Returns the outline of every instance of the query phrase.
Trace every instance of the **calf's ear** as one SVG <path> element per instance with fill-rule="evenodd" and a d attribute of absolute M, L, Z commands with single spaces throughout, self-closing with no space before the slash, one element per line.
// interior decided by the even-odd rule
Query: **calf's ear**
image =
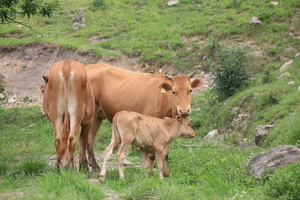
<path fill-rule="evenodd" d="M 202 80 L 198 78 L 194 80 L 193 80 L 191 84 L 191 87 L 194 88 L 201 86 L 201 85 L 205 83 L 203 82 L 202 81 Z"/>
<path fill-rule="evenodd" d="M 180 115 L 177 115 L 176 118 L 177 121 L 181 123 L 182 123 L 183 119 Z"/>

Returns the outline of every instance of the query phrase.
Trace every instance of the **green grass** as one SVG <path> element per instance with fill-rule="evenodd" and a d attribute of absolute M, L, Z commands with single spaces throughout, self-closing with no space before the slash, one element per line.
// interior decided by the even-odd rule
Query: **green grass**
<path fill-rule="evenodd" d="M 297 17 L 299 4 L 298 0 L 281 1 L 279 6 L 274 6 L 268 1 L 255 0 L 250 2 L 237 0 L 215 1 L 208 0 L 182 1 L 178 4 L 173 6 L 168 6 L 166 2 L 161 0 L 149 1 L 142 1 L 134 0 L 122 2 L 111 0 L 101 1 L 108 5 L 103 9 L 91 9 L 92 0 L 83 2 L 78 0 L 73 1 L 67 0 L 61 0 L 61 7 L 50 19 L 34 17 L 29 22 L 38 33 L 24 27 L 19 27 L 13 24 L 3 25 L 0 34 L 0 40 L 1 46 L 16 46 L 31 43 L 53 43 L 61 47 L 76 49 L 80 52 L 89 52 L 98 57 L 119 57 L 123 54 L 140 57 L 141 60 L 159 66 L 172 65 L 183 70 L 190 69 L 201 62 L 208 37 L 214 36 L 225 42 L 237 36 L 245 43 L 249 38 L 261 46 L 266 48 L 272 45 L 276 46 L 278 41 L 282 41 L 281 49 L 274 50 L 275 56 L 286 48 L 291 47 L 299 51 L 299 46 L 294 43 L 298 40 L 288 34 L 300 28 Z M 72 30 L 73 18 L 79 9 L 83 7 L 86 24 L 86 29 Z M 247 21 L 253 16 L 258 16 L 263 22 L 263 26 L 250 26 Z M 89 42 L 90 37 L 95 37 L 98 41 L 94 43 Z"/>
<path fill-rule="evenodd" d="M 299 14 L 300 2 L 296 0 L 282 0 L 276 7 L 266 0 L 241 1 L 237 0 L 182 0 L 179 4 L 169 7 L 166 1 L 129 0 L 125 1 L 108 0 L 104 1 L 107 6 L 101 9 L 90 9 L 93 1 L 61 0 L 62 7 L 54 14 L 53 18 L 32 18 L 30 22 L 38 33 L 24 27 L 19 27 L 13 24 L 1 25 L 0 34 L 0 47 L 13 48 L 32 43 L 44 44 L 49 43 L 56 45 L 61 49 L 74 49 L 81 53 L 89 53 L 97 57 L 109 58 L 120 57 L 125 54 L 131 57 L 139 57 L 142 61 L 161 67 L 167 65 L 184 72 L 191 71 L 195 65 L 201 64 L 205 70 L 211 70 L 216 60 L 216 50 L 221 46 L 230 48 L 235 43 L 247 44 L 247 65 L 252 76 L 251 83 L 246 87 L 226 100 L 220 101 L 209 91 L 193 97 L 192 106 L 193 112 L 190 117 L 197 135 L 193 140 L 179 139 L 172 143 L 169 159 L 170 177 L 161 182 L 156 171 L 153 178 L 149 178 L 147 170 L 140 167 L 125 167 L 125 180 L 119 180 L 118 169 L 109 169 L 105 183 L 92 183 L 88 181 L 88 175 L 64 170 L 59 174 L 54 173 L 54 168 L 48 165 L 48 157 L 55 154 L 53 131 L 49 121 L 41 114 L 40 107 L 0 108 L 0 198 L 3 193 L 25 192 L 23 199 L 102 199 L 108 189 L 120 195 L 124 199 L 261 199 L 299 199 L 296 186 L 299 168 L 297 164 L 281 169 L 276 173 L 257 179 L 248 176 L 245 167 L 247 161 L 261 152 L 283 144 L 299 146 L 300 91 L 298 91 L 300 76 L 299 66 L 300 57 L 295 54 L 300 51 L 300 40 L 293 36 L 300 27 Z M 95 140 L 95 153 L 101 153 L 109 143 L 111 136 L 111 125 L 105 120 Z M 254 146 L 254 130 L 256 125 L 271 124 L 275 125 L 259 149 Z M 72 30 L 72 21 L 80 7 L 85 10 L 86 29 Z M 278 69 L 287 61 L 292 59 L 294 63 L 289 70 L 291 77 L 282 79 L 276 79 L 281 73 Z M 217 129 L 224 139 L 201 140 L 212 129 Z M 128 154 L 127 159 L 134 162 L 140 162 L 140 151 Z M 262 25 L 249 25 L 248 20 L 253 16 L 258 16 L 263 23 Z M 0 93 L 5 89 L 0 74 Z M 109 162 L 116 164 L 115 155 Z M 192 145 L 196 146 L 186 148 L 181 145 Z M 242 147 L 244 142 L 248 143 L 248 147 Z M 252 53 L 258 50 L 261 56 Z M 291 184 L 282 184 L 281 179 Z M 295 84 L 287 84 L 293 80 Z M 9 196 L 4 198 L 9 199 L 14 197 Z M 209 57 L 204 61 L 203 56 Z"/>

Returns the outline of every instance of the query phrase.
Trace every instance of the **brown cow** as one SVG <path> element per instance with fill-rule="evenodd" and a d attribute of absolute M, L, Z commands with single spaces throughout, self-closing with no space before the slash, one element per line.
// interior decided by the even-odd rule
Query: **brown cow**
<path fill-rule="evenodd" d="M 121 146 L 117 154 L 120 178 L 124 178 L 124 159 L 130 144 L 133 144 L 144 151 L 155 155 L 159 171 L 160 180 L 164 178 L 163 173 L 163 152 L 167 150 L 170 143 L 179 137 L 188 138 L 192 138 L 196 135 L 191 126 L 189 120 L 177 115 L 176 119 L 167 117 L 163 119 L 152 117 L 129 111 L 122 111 L 117 113 L 113 119 L 113 132 L 110 145 L 105 150 L 104 161 L 100 175 L 100 181 L 105 181 L 107 163 L 113 151 L 118 149 L 120 142 Z M 150 174 L 153 174 L 153 168 L 150 168 Z"/>
<path fill-rule="evenodd" d="M 95 107 L 93 94 L 88 80 L 85 67 L 81 63 L 68 60 L 54 63 L 51 68 L 48 76 L 44 76 L 44 82 L 41 87 L 43 94 L 43 112 L 51 122 L 55 135 L 55 144 L 57 156 L 57 166 L 61 165 L 66 167 L 70 165 L 74 166 L 74 156 L 76 144 L 76 137 L 80 127 L 82 128 L 79 141 L 80 145 L 80 159 L 79 161 L 80 167 L 87 167 L 87 161 L 86 152 L 88 140 L 88 135 L 92 125 Z"/>
<path fill-rule="evenodd" d="M 177 115 L 186 116 L 190 114 L 191 110 L 190 106 L 192 89 L 198 87 L 204 83 L 200 79 L 190 80 L 196 72 L 189 75 L 170 76 L 161 74 L 155 74 L 137 73 L 103 64 L 95 64 L 86 66 L 88 76 L 94 93 L 96 106 L 94 122 L 89 137 L 88 151 L 89 157 L 89 164 L 92 166 L 93 170 L 99 169 L 94 156 L 93 145 L 96 134 L 103 120 L 104 119 L 108 119 L 111 123 L 114 116 L 117 112 L 125 110 L 129 111 L 133 111 L 151 116 L 160 118 L 169 117 L 174 117 Z M 147 167 L 149 165 L 146 161 L 147 154 L 143 152 L 143 166 Z M 165 160 L 164 165 L 164 175 L 168 176 L 167 162 Z M 167 161 L 167 154 L 165 159 Z"/>

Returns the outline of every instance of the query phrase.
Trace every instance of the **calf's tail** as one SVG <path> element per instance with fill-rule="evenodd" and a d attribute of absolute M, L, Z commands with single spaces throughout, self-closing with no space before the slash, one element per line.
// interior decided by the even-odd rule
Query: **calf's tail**
<path fill-rule="evenodd" d="M 118 113 L 114 116 L 113 121 L 113 134 L 114 144 L 113 149 L 114 151 L 118 149 L 118 146 L 121 142 L 120 134 L 118 128 Z"/>

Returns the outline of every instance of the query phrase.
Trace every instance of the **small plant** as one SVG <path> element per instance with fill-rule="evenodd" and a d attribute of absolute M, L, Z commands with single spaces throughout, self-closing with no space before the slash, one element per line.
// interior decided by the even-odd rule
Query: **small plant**
<path fill-rule="evenodd" d="M 3 93 L 5 89 L 4 88 L 3 83 L 4 85 L 4 77 L 0 72 L 0 93 Z"/>
<path fill-rule="evenodd" d="M 300 165 L 298 162 L 287 167 L 280 168 L 276 173 L 271 176 L 269 180 L 266 184 L 267 189 L 266 190 L 267 194 L 272 197 L 280 199 L 296 200 L 299 199 L 300 195 L 299 185 L 300 179 Z"/>
<path fill-rule="evenodd" d="M 214 84 L 213 88 L 213 92 L 217 95 L 219 99 L 225 99 L 233 95 L 241 90 L 243 86 L 247 85 L 250 79 L 250 76 L 247 71 L 247 67 L 245 64 L 246 59 L 245 57 L 246 51 L 240 47 L 236 46 L 230 49 L 223 48 L 225 49 L 220 48 L 216 53 L 216 63 L 213 67 Z"/>
<path fill-rule="evenodd" d="M 43 173 L 47 170 L 47 166 L 48 166 L 46 162 L 42 160 L 26 159 L 17 167 L 17 168 L 13 174 L 15 175 L 13 176 L 27 176 L 27 177 L 31 176 L 35 176 L 39 175 Z"/>
<path fill-rule="evenodd" d="M 24 97 L 23 98 L 23 102 L 25 103 L 33 101 L 29 98 L 31 97 L 26 96 Z"/>
<path fill-rule="evenodd" d="M 90 5 L 90 9 L 94 11 L 99 10 L 104 10 L 108 7 L 104 0 L 94 0 Z"/>

